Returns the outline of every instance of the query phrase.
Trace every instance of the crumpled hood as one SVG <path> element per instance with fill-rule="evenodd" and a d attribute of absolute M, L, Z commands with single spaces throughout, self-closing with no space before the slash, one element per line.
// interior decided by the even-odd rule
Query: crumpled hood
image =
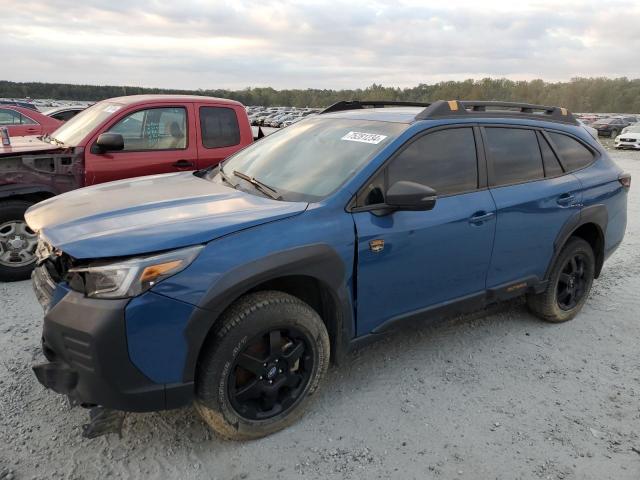
<path fill-rule="evenodd" d="M 308 203 L 278 201 L 244 192 L 197 177 L 191 171 L 112 182 L 72 191 L 37 204 L 26 211 L 25 218 L 31 229 L 39 232 L 55 247 L 78 259 L 97 258 L 134 255 L 200 244 L 239 230 L 291 216 L 304 211 Z"/>
<path fill-rule="evenodd" d="M 11 146 L 6 146 L 0 145 L 0 157 L 13 156 L 17 154 L 32 153 L 38 153 L 46 151 L 54 151 L 58 150 L 62 151 L 63 149 L 47 142 L 43 142 L 38 136 L 11 136 L 10 138 Z"/>

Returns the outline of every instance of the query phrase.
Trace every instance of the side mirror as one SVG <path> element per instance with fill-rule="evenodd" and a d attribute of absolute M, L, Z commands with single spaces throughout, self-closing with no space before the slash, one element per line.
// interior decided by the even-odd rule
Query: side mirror
<path fill-rule="evenodd" d="M 417 211 L 426 210 L 430 210 L 434 208 L 436 202 L 437 194 L 433 188 L 415 182 L 407 181 L 398 181 L 389 187 L 385 196 L 385 202 L 388 206 L 398 210 L 413 210 Z"/>
<path fill-rule="evenodd" d="M 122 135 L 117 133 L 103 133 L 99 135 L 95 145 L 99 151 L 94 153 L 103 153 L 109 151 L 119 151 L 124 149 L 124 140 Z"/>

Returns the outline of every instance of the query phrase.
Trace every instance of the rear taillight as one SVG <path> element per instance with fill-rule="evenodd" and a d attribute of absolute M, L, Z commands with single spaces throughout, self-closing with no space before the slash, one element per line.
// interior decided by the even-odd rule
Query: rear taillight
<path fill-rule="evenodd" d="M 631 185 L 631 175 L 627 173 L 620 174 L 620 175 L 618 179 L 621 185 L 626 188 L 629 189 Z"/>

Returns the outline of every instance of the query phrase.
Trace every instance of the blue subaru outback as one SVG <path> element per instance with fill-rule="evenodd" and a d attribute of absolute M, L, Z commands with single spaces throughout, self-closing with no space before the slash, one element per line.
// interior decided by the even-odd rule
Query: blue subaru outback
<path fill-rule="evenodd" d="M 25 214 L 29 226 L 39 234 L 38 265 L 33 275 L 34 289 L 45 310 L 42 344 L 48 362 L 33 367 L 41 384 L 92 410 L 84 435 L 95 436 L 117 427 L 123 411 L 149 411 L 181 407 L 193 403 L 214 432 L 231 439 L 257 438 L 284 428 L 302 415 L 332 361 L 339 362 L 352 347 L 380 337 L 404 320 L 426 321 L 476 310 L 499 301 L 525 294 L 530 309 L 543 320 L 561 322 L 573 318 L 583 306 L 604 262 L 624 238 L 629 179 L 566 109 L 516 103 L 443 101 L 426 104 L 339 102 L 323 112 L 273 134 L 235 154 L 215 169 L 137 178 L 78 190 L 39 203 Z"/>

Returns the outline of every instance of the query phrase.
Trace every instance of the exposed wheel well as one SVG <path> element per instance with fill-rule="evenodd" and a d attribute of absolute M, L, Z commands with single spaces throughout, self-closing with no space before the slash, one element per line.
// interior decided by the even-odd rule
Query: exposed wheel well
<path fill-rule="evenodd" d="M 596 261 L 595 270 L 595 278 L 598 278 L 604 262 L 604 235 L 600 227 L 593 223 L 586 223 L 577 228 L 571 235 L 572 236 L 578 237 L 583 239 L 589 243 L 594 253 Z"/>
<path fill-rule="evenodd" d="M 37 192 L 21 194 L 14 194 L 10 196 L 0 198 L 0 202 L 11 200 L 16 200 L 27 201 L 35 204 L 39 202 L 55 196 L 56 195 L 50 192 L 42 191 L 41 192 Z"/>
<path fill-rule="evenodd" d="M 338 305 L 329 287 L 317 279 L 309 276 L 299 275 L 292 275 L 277 278 L 263 282 L 245 293 L 267 290 L 274 290 L 284 292 L 294 296 L 311 306 L 319 315 L 325 324 L 330 340 L 331 351 L 336 353 L 339 346 L 340 332 L 340 322 Z M 335 359 L 333 353 L 331 359 Z"/>

